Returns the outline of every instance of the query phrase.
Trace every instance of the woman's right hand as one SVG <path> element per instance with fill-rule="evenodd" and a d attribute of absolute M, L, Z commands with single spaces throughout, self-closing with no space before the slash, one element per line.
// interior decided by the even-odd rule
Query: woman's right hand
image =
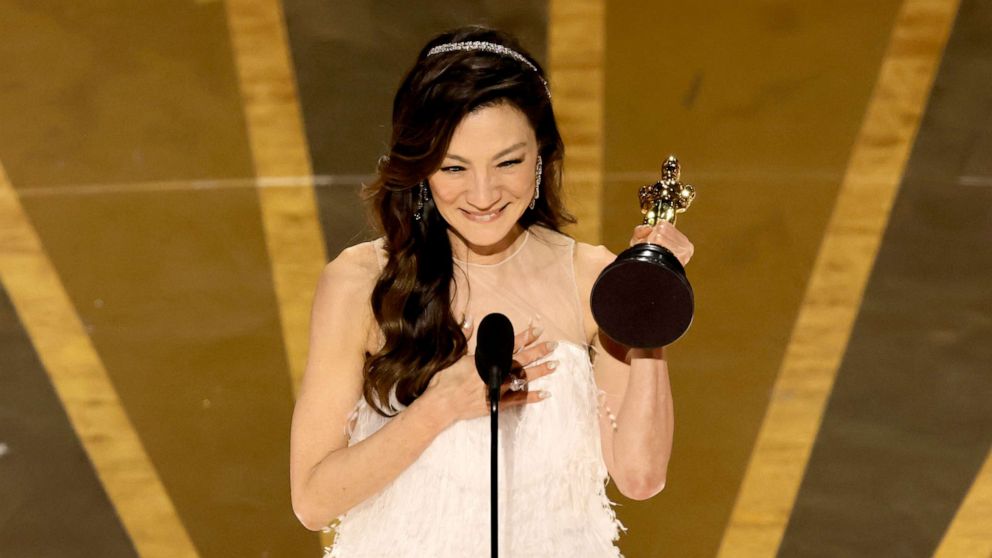
<path fill-rule="evenodd" d="M 457 421 L 481 417 L 489 414 L 488 389 L 476 369 L 474 355 L 464 355 L 453 365 L 435 374 L 421 398 L 434 400 L 445 419 L 445 424 L 452 424 Z M 519 391 L 509 391 L 509 384 L 513 377 L 521 377 L 528 382 L 550 374 L 557 366 L 557 361 L 550 360 L 537 365 L 532 364 L 548 354 L 555 348 L 555 342 L 534 343 L 541 332 L 541 328 L 533 325 L 515 336 L 514 371 L 503 385 L 499 409 L 539 402 L 551 394 L 545 390 L 531 391 L 526 389 Z M 472 324 L 464 328 L 465 338 L 471 338 Z"/>

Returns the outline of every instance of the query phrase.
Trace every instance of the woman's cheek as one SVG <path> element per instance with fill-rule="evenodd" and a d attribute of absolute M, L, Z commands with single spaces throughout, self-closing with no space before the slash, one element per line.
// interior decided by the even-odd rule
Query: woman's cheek
<path fill-rule="evenodd" d="M 461 188 L 456 178 L 444 177 L 446 178 L 435 179 L 431 181 L 432 196 L 435 200 L 436 205 L 439 202 L 446 205 L 452 204 L 456 202 L 461 190 Z"/>

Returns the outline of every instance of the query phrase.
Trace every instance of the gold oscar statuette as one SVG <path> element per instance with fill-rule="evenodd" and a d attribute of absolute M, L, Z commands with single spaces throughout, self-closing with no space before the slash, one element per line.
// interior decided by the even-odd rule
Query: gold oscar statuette
<path fill-rule="evenodd" d="M 594 285 L 591 296 L 591 308 L 598 325 L 609 337 L 629 347 L 640 348 L 652 348 L 665 346 L 680 338 L 690 326 L 694 313 L 693 291 L 682 265 L 671 251 L 660 245 L 649 243 L 639 243 L 622 252 L 615 261 L 605 268 Z M 663 163 L 659 182 L 641 187 L 639 197 L 644 224 L 653 226 L 662 220 L 675 224 L 677 214 L 685 212 L 695 197 L 695 189 L 690 185 L 680 183 L 680 163 L 673 154 Z"/>

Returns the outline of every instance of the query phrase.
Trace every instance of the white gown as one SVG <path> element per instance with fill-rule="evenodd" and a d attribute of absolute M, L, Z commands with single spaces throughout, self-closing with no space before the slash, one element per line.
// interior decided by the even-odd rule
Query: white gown
<path fill-rule="evenodd" d="M 620 557 L 615 543 L 622 528 L 604 491 L 608 476 L 602 456 L 598 417 L 600 392 L 595 385 L 574 272 L 574 240 L 545 228 L 532 227 L 508 258 L 490 266 L 455 261 L 455 316 L 467 311 L 476 325 L 490 312 L 500 312 L 508 316 L 519 333 L 539 314 L 544 331 L 539 340 L 559 342 L 551 357 L 560 363 L 551 375 L 532 381 L 529 388 L 549 390 L 550 399 L 500 412 L 499 430 L 500 557 L 512 558 L 537 557 L 593 558 Z M 488 416 L 456 423 L 440 433 L 419 458 L 384 489 L 339 517 L 333 546 L 329 547 L 324 558 L 361 558 L 406 557 L 458 558 L 490 556 L 490 428 Z M 350 445 L 369 437 L 390 420 L 376 413 L 363 399 L 358 402 L 350 422 Z M 380 254 L 381 240 L 368 245 Z M 474 353 L 475 337 L 469 339 L 469 353 Z"/>

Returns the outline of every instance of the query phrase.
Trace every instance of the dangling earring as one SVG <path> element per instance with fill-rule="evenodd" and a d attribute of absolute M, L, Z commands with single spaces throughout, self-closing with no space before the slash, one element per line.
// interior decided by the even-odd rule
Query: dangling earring
<path fill-rule="evenodd" d="M 414 213 L 414 219 L 417 221 L 421 221 L 423 217 L 423 209 L 425 202 L 429 200 L 429 191 L 426 179 L 420 183 L 420 186 L 418 194 L 417 208 Z"/>
<path fill-rule="evenodd" d="M 529 208 L 533 210 L 535 207 L 537 199 L 540 197 L 540 187 L 542 175 L 543 167 L 542 159 L 540 154 L 537 159 L 536 169 L 535 192 L 534 198 L 532 200 L 529 205 Z"/>

